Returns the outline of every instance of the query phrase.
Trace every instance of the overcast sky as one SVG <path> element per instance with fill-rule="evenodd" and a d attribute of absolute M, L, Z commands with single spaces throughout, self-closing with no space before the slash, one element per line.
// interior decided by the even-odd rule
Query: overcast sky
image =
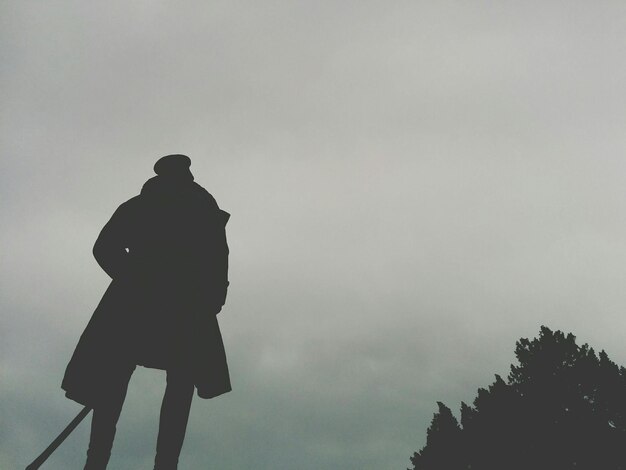
<path fill-rule="evenodd" d="M 220 317 L 233 383 L 233 392 L 213 400 L 195 399 L 180 468 L 287 470 L 405 470 L 411 454 L 425 444 L 425 432 L 439 399 L 456 411 L 497 374 L 507 375 L 517 338 L 537 336 L 541 324 L 571 333 L 626 365 L 626 4 L 622 1 L 293 1 L 103 2 L 14 0 L 0 5 L 0 31 L 1 369 L 0 468 L 24 468 L 81 408 L 59 389 L 63 372 L 79 337 L 109 281 L 93 259 L 90 250 L 101 228 L 118 205 L 138 193 L 158 157 L 174 152 L 190 155 L 195 177 L 232 216 L 228 226 L 231 261 L 229 300 Z M 165 377 L 162 371 L 138 369 L 131 382 L 110 465 L 111 469 L 151 469 Z M 82 468 L 89 433 L 88 419 L 50 459 L 47 470 Z"/>

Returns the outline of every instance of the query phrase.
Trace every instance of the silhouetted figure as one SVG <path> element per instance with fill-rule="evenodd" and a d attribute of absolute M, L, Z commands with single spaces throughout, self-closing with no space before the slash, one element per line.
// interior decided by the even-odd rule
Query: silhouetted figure
<path fill-rule="evenodd" d="M 216 315 L 224 305 L 227 291 L 228 251 L 224 229 L 230 214 L 220 210 L 214 198 L 192 179 L 189 158 L 183 155 L 169 155 L 158 160 L 153 168 L 158 175 L 146 181 L 139 195 L 122 204 L 102 230 L 93 249 L 94 257 L 112 280 L 85 330 L 67 367 L 62 385 L 67 397 L 94 409 L 86 470 L 104 469 L 109 459 L 118 420 L 131 375 L 137 365 L 167 370 L 167 385 L 161 408 L 155 470 L 176 469 L 185 433 L 194 387 L 201 398 L 211 398 L 231 390 L 226 358 Z"/>

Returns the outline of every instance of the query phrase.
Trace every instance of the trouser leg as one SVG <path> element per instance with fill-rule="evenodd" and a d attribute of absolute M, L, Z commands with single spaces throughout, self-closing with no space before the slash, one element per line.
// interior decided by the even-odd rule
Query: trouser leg
<path fill-rule="evenodd" d="M 128 373 L 124 373 L 119 376 L 115 385 L 111 387 L 111 392 L 102 403 L 94 407 L 92 418 L 90 439 L 89 446 L 87 453 L 87 459 L 84 470 L 105 470 L 110 457 L 116 430 L 116 427 L 126 395 L 129 381 L 132 374 L 133 368 Z"/>
<path fill-rule="evenodd" d="M 161 408 L 158 439 L 157 440 L 157 451 L 155 461 L 155 470 L 176 470 L 185 435 L 194 389 L 194 384 L 189 374 L 179 371 L 167 371 L 167 384 Z"/>

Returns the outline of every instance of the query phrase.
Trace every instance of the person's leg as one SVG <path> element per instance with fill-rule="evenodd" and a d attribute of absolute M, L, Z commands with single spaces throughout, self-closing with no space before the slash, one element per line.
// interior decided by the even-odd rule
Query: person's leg
<path fill-rule="evenodd" d="M 105 402 L 95 407 L 93 411 L 89 447 L 87 453 L 87 459 L 84 470 L 102 470 L 106 469 L 111 453 L 116 430 L 116 425 L 119 418 L 126 395 L 129 381 L 134 368 L 127 373 L 123 373 L 117 378 L 115 386 L 111 387 L 112 392 L 107 397 Z"/>
<path fill-rule="evenodd" d="M 157 450 L 154 470 L 176 470 L 185 435 L 194 389 L 194 385 L 190 375 L 181 371 L 169 370 L 167 374 L 167 384 L 161 408 L 158 439 L 157 440 Z"/>

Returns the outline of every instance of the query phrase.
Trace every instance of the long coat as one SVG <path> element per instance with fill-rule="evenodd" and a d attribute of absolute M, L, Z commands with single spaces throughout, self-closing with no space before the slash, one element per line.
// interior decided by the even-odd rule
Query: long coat
<path fill-rule="evenodd" d="M 167 370 L 173 368 L 183 369 L 192 375 L 199 397 L 210 398 L 232 390 L 223 343 L 216 316 L 225 302 L 228 283 L 228 248 L 224 230 L 230 214 L 220 210 L 212 195 L 196 183 L 157 176 L 147 181 L 139 195 L 122 204 L 102 230 L 94 246 L 94 257 L 112 280 L 81 337 L 66 370 L 62 384 L 67 397 L 85 405 L 94 406 L 106 399 L 119 377 L 132 371 L 136 365 Z"/>

